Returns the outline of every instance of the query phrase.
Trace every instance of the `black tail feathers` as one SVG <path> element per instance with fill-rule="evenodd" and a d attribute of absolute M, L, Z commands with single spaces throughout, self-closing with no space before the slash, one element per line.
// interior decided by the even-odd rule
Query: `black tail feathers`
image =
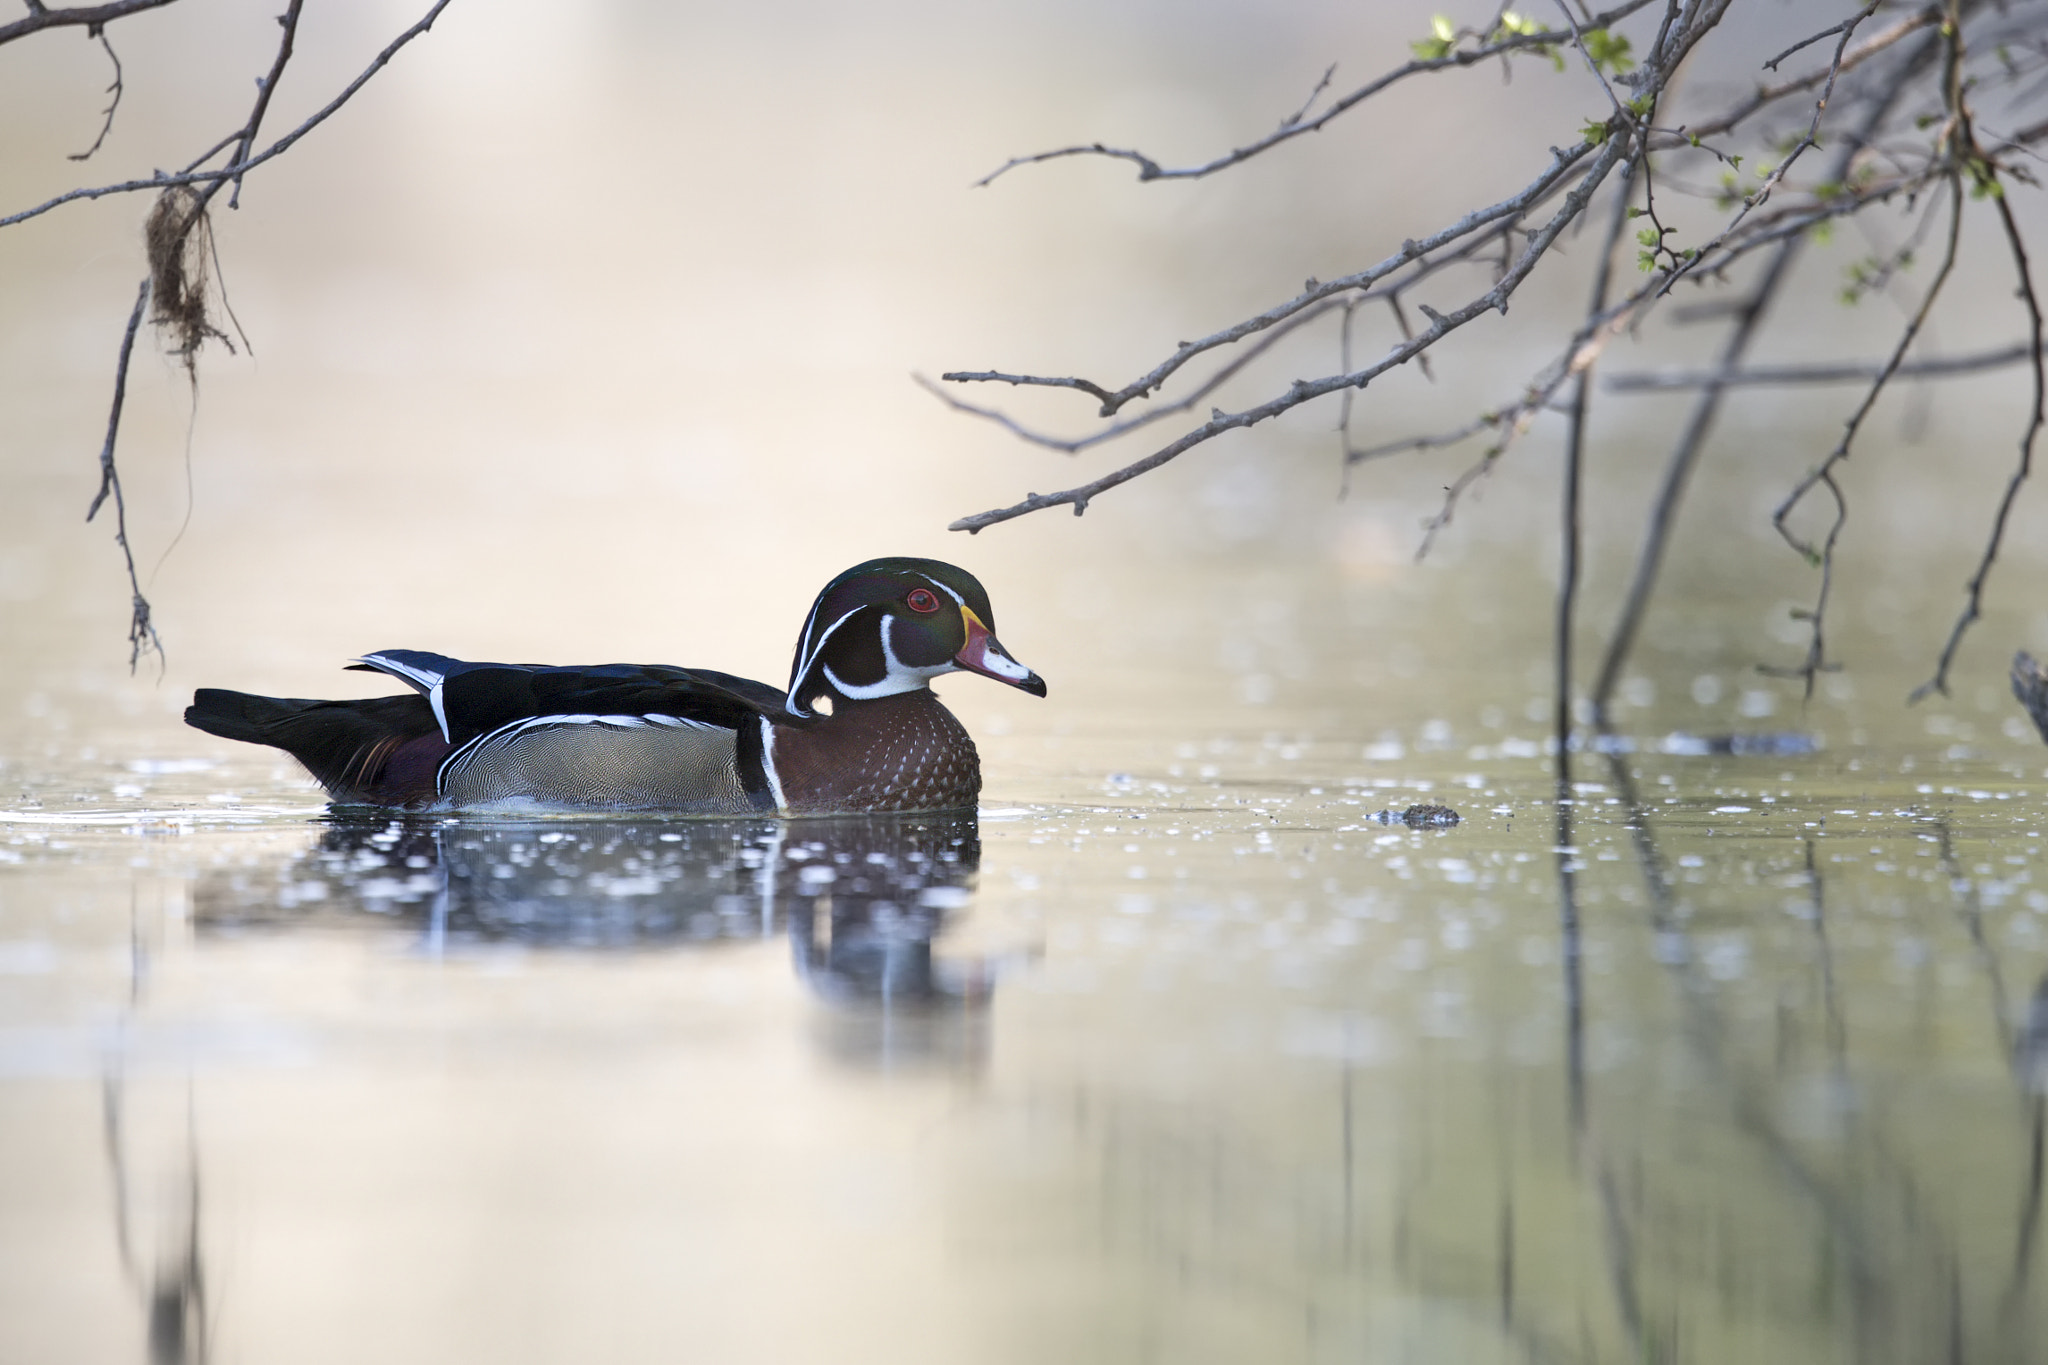
<path fill-rule="evenodd" d="M 308 708 L 328 704 L 314 701 L 265 697 L 222 689 L 202 688 L 195 692 L 193 702 L 184 713 L 185 723 L 217 736 L 234 740 L 283 747 L 274 736 L 277 727 Z"/>
<path fill-rule="evenodd" d="M 299 761 L 337 801 L 400 805 L 420 804 L 433 799 L 433 769 L 447 748 L 426 699 L 415 694 L 345 701 L 274 698 L 221 689 L 199 689 L 184 715 L 187 724 L 222 738 L 280 748 Z"/>

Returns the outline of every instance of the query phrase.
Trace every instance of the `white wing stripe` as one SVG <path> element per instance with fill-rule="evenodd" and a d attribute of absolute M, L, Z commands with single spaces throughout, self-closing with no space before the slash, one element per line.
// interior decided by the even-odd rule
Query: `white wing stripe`
<path fill-rule="evenodd" d="M 357 659 L 356 663 L 366 664 L 414 683 L 425 690 L 433 714 L 445 741 L 451 740 L 451 735 L 444 708 L 443 689 L 445 674 L 405 664 L 380 654 L 370 654 Z"/>
<path fill-rule="evenodd" d="M 764 715 L 759 721 L 762 732 L 762 768 L 779 814 L 788 814 L 788 803 L 775 765 L 774 756 L 775 733 L 773 723 Z"/>
<path fill-rule="evenodd" d="M 651 726 L 713 730 L 725 728 L 683 717 L 653 714 L 639 715 L 611 714 L 554 714 L 523 718 L 472 739 L 445 757 L 438 770 L 437 787 L 445 792 L 447 779 L 483 752 L 534 728 L 556 728 L 572 725 L 594 725 L 618 729 L 647 728 Z"/>

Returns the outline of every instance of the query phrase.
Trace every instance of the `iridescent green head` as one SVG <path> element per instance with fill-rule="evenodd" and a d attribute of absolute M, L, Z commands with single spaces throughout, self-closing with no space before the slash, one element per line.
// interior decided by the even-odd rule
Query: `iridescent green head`
<path fill-rule="evenodd" d="M 956 566 L 929 559 L 883 558 L 852 567 L 827 584 L 815 602 L 796 647 L 787 702 L 790 714 L 808 719 L 819 696 L 835 702 L 871 700 L 926 687 L 932 677 L 959 670 L 973 671 L 1041 697 L 1047 685 L 999 646 L 987 594 L 975 577 Z"/>

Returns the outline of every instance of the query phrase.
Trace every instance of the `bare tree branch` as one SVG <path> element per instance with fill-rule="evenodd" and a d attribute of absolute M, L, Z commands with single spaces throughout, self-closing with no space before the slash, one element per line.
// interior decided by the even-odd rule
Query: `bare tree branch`
<path fill-rule="evenodd" d="M 1613 393 L 1637 393 L 1696 389 L 1715 379 L 1726 387 L 1796 386 L 1867 382 L 1887 372 L 1894 378 L 1941 378 L 1965 376 L 2013 365 L 2032 358 L 2032 347 L 2022 342 L 1992 350 L 1892 364 L 1885 362 L 1863 362 L 1749 367 L 1723 375 L 1710 370 L 1682 369 L 1615 373 L 1606 376 L 1602 387 Z"/>
<path fill-rule="evenodd" d="M 125 401 L 125 385 L 134 343 L 151 292 L 148 279 L 141 282 L 119 351 L 113 398 L 100 460 L 101 483 L 85 517 L 89 524 L 111 495 L 116 515 L 116 541 L 122 551 L 131 588 L 130 665 L 132 674 L 144 652 L 155 652 L 161 662 L 164 657 L 161 642 L 151 621 L 151 608 L 141 588 L 126 527 L 125 502 L 115 458 L 116 441 Z"/>
<path fill-rule="evenodd" d="M 2030 358 L 2041 387 L 2040 321 L 2004 185 L 2036 182 L 2020 156 L 2048 133 L 2048 120 L 2028 120 L 2024 92 L 2000 105 L 2019 133 L 1980 144 L 1962 93 L 2012 89 L 2037 68 L 2030 18 L 1987 0 L 1950 0 L 1893 13 L 1869 33 L 1887 0 L 1862 0 L 1850 15 L 1787 47 L 1765 64 L 1768 71 L 1815 44 L 1831 43 L 1829 61 L 1804 75 L 1757 85 L 1704 116 L 1659 120 L 1655 115 L 1694 48 L 1731 12 L 1729 0 L 1666 0 L 1656 38 L 1633 71 L 1625 39 L 1594 32 L 1637 5 L 1594 17 L 1560 0 L 1566 32 L 1530 33 L 1502 8 L 1484 33 L 1439 26 L 1417 57 L 1311 116 L 1323 87 L 1275 135 L 1208 162 L 1171 171 L 1146 153 L 1094 145 L 1012 160 L 996 173 L 1055 156 L 1090 154 L 1133 160 L 1142 179 L 1189 178 L 1221 170 L 1325 122 L 1398 81 L 1471 55 L 1521 51 L 1502 36 L 1515 29 L 1546 51 L 1570 42 L 1602 87 L 1612 116 L 1592 123 L 1518 193 L 1458 220 L 1373 266 L 1328 282 L 1311 281 L 1295 296 L 1173 351 L 1122 388 L 1073 377 L 951 371 L 944 377 L 1078 389 L 1100 400 L 1100 418 L 1158 392 L 1201 353 L 1237 345 L 1240 361 L 1314 310 L 1343 307 L 1337 373 L 1308 378 L 1211 416 L 1145 455 L 1087 483 L 954 521 L 952 529 L 969 531 L 1061 504 L 1083 513 L 1092 498 L 1215 438 L 1336 392 L 1345 469 L 1383 456 L 1452 446 L 1490 433 L 1486 449 L 1450 483 L 1421 547 L 1450 522 L 1460 500 L 1547 411 L 1567 414 L 1566 587 L 1559 603 L 1559 734 L 1568 735 L 1576 520 L 1591 368 L 1616 336 L 1635 330 L 1682 282 L 1721 287 L 1753 255 L 1761 264 L 1739 300 L 1683 308 L 1731 320 L 1713 368 L 1623 374 L 1607 381 L 1610 392 L 1692 390 L 1696 396 L 1675 438 L 1626 597 L 1590 695 L 1601 726 L 1644 616 L 1690 478 L 1729 391 L 1751 385 L 1859 382 L 1868 386 L 1836 449 L 1790 493 L 1776 520 L 1783 534 L 1822 570 L 1807 663 L 1795 671 L 1808 685 L 1826 667 L 1823 625 L 1848 504 L 1838 471 L 1879 394 L 1896 380 L 1979 373 Z M 1952 242 L 1964 187 L 1997 200 L 2036 329 L 2033 344 L 1907 361 L 1949 279 L 1945 262 L 1884 362 L 1749 366 L 1744 361 L 1800 261 L 1803 244 L 1835 222 L 1902 200 L 1910 212 L 1936 183 L 1948 185 Z M 1508 402 L 1439 431 L 1361 445 L 1351 435 L 1364 388 L 1390 368 L 1416 360 L 1489 307 L 1501 307 L 1602 188 L 1616 183 L 1608 245 L 1631 217 L 1647 219 L 1638 236 L 1646 279 L 1616 300 L 1605 256 L 1594 300 L 1562 350 Z M 1042 446 L 1078 453 L 1205 400 L 1239 369 L 1223 364 L 1176 402 L 1073 438 L 1051 438 L 995 409 L 950 402 Z M 1493 268 L 1492 289 L 1442 313 L 1415 299 L 1414 282 L 1454 259 Z M 1685 247 L 1661 212 L 1658 190 L 1711 198 L 1726 215 L 1699 246 Z M 1354 363 L 1352 325 L 1366 299 L 1385 299 L 1394 311 L 1400 342 L 1370 364 Z M 1972 620 L 2042 421 L 2037 408 L 1955 639 Z M 1853 293 L 1884 287 L 1906 263 L 1933 219 L 1925 213 L 1907 245 L 1854 267 Z M 1792 533 L 1787 515 L 1817 489 L 1826 489 L 1834 514 L 1825 535 L 1812 543 Z M 1665 179 L 1666 163 L 1720 165 L 1720 191 Z M 1800 118 L 1785 141 L 1756 126 L 1771 111 Z M 1745 153 L 1759 157 L 1752 188 L 1737 185 Z M 1802 172 L 1826 137 L 1827 163 L 1811 181 Z M 1412 302 L 1429 325 L 1411 330 L 1402 304 Z M 1963 31 L 1996 59 L 1971 57 Z M 1943 684 L 1955 640 L 1932 685 Z"/>
<path fill-rule="evenodd" d="M 294 38 L 304 0 L 290 0 L 287 12 L 277 20 L 283 31 L 272 68 L 258 83 L 259 93 L 252 112 L 237 141 L 234 159 L 237 163 L 246 161 L 275 88 L 293 51 Z M 230 200 L 230 207 L 238 208 L 243 177 L 238 172 L 233 179 L 235 191 Z M 209 197 L 218 191 L 221 182 L 216 182 L 206 191 Z"/>
<path fill-rule="evenodd" d="M 2019 460 L 2001 499 L 1979 565 L 1966 587 L 1966 606 L 1955 623 L 1941 653 L 1933 676 L 1910 694 L 1909 701 L 1915 703 L 1935 691 L 1948 695 L 1948 675 L 1965 632 L 1981 615 L 1983 589 L 2001 547 L 2011 509 L 2030 472 L 2035 440 L 2048 417 L 2048 350 L 2044 350 L 2043 314 L 2023 240 L 2005 194 L 1997 193 L 1993 199 L 2008 243 L 2020 292 L 2029 316 L 2032 345 L 2032 408 L 2019 445 Z"/>
<path fill-rule="evenodd" d="M 1848 35 L 1877 9 L 1881 0 L 1873 0 L 1863 10 L 1838 24 L 1802 39 L 1762 64 L 1764 69 L 1775 72 L 1784 60 L 1805 48 L 1837 34 Z"/>
<path fill-rule="evenodd" d="M 429 30 L 450 0 L 436 0 L 423 18 L 399 35 L 335 98 L 262 152 L 253 151 L 277 84 L 291 58 L 304 0 L 287 0 L 278 46 L 267 74 L 257 80 L 257 94 L 246 122 L 175 174 L 157 173 L 148 179 L 77 188 L 35 207 L 0 218 L 0 228 L 23 222 L 67 203 L 144 190 L 156 196 L 143 233 L 151 273 L 140 288 L 119 355 L 109 423 L 101 457 L 101 485 L 86 519 L 90 522 L 110 496 L 117 512 L 116 539 L 122 550 L 131 587 L 131 672 L 144 651 L 163 653 L 138 577 L 126 525 L 126 507 L 114 455 L 135 335 L 147 310 L 153 323 L 169 335 L 169 353 L 181 360 L 196 395 L 198 351 L 211 339 L 235 347 L 210 313 L 220 274 L 208 209 L 213 198 L 230 182 L 236 187 L 230 206 L 238 206 L 241 184 L 248 171 L 277 157 L 340 109 L 410 41 Z M 168 4 L 172 0 L 142 0 L 53 10 L 36 0 L 28 0 L 28 17 L 0 27 L 0 45 L 52 27 L 82 27 L 105 48 L 116 72 L 99 137 L 76 161 L 92 156 L 105 142 L 123 93 L 122 66 L 104 30 L 109 23 Z M 215 169 L 200 169 L 225 150 L 229 165 Z M 221 305 L 233 323 L 233 313 L 220 293 Z"/>
<path fill-rule="evenodd" d="M 1842 437 L 1820 464 L 1794 486 L 1773 513 L 1772 524 L 1790 547 L 1821 569 L 1821 581 L 1814 606 L 1805 614 L 1810 626 L 1807 657 L 1799 667 L 1788 670 L 1766 669 L 1774 675 L 1803 677 L 1806 697 L 1810 699 L 1818 673 L 1829 669 L 1825 654 L 1824 631 L 1833 578 L 1834 551 L 1848 514 L 1845 497 L 1834 475 L 1835 467 L 1848 459 L 1856 435 L 1919 334 L 1952 273 L 1957 256 L 1963 211 L 1963 194 L 1960 172 L 1950 175 L 1951 209 L 1944 257 L 1919 306 L 1909 318 L 1886 364 L 1872 380 L 1864 398 L 1845 424 Z M 1834 502 L 1834 515 L 1822 545 L 1817 547 L 1793 533 L 1787 520 L 1814 486 L 1826 485 Z"/>
<path fill-rule="evenodd" d="M 1725 392 L 1725 383 L 1710 380 L 1702 389 L 1673 448 L 1626 597 L 1612 634 L 1591 696 L 1597 724 L 1608 723 L 1612 696 L 1633 646 L 1658 575 L 1679 504 Z M 1725 374 L 1738 368 L 1766 311 L 1789 272 L 1803 239 L 1796 235 L 1779 242 L 1722 348 L 1717 369 Z M 1888 112 L 1903 86 L 1894 84 L 1889 96 L 1874 100 L 1855 136 L 1836 154 L 1830 179 L 1843 180 L 1859 148 Z M 1834 82 L 1831 74 L 1800 149 L 1813 145 L 1819 119 Z M 1914 65 L 1933 53 L 1933 43 L 1924 39 L 1913 61 Z M 1841 62 L 1848 38 L 1846 31 L 1836 49 L 1835 62 Z M 1716 239 L 1723 242 L 1735 232 L 1735 222 Z M 1745 205 L 1737 217 L 1738 224 L 1751 205 Z M 1776 174 L 1782 180 L 1782 165 Z"/>
<path fill-rule="evenodd" d="M 1791 168 L 1807 150 L 1819 146 L 1819 128 L 1839 76 L 1849 42 L 1856 28 L 1874 12 L 1880 0 L 1873 1 L 1838 28 L 1841 35 L 1805 133 L 1765 179 L 1762 185 L 1748 196 L 1730 221 L 1717 236 L 1679 263 L 1665 279 L 1660 294 L 1666 294 L 1702 262 L 1708 259 L 1722 243 L 1734 236 L 1750 213 L 1767 202 L 1775 189 L 1782 184 Z M 1828 178 L 1839 182 L 1846 176 L 1849 160 L 1840 159 L 1840 172 Z M 1859 137 L 1849 152 L 1852 158 L 1863 139 Z M 1887 100 L 1882 107 L 1890 108 Z"/>
<path fill-rule="evenodd" d="M 1449 315 L 1427 310 L 1432 326 L 1378 361 L 1353 373 L 1313 381 L 1297 380 L 1282 396 L 1231 415 L 1217 410 L 1210 421 L 1148 456 L 1083 486 L 1048 495 L 1030 494 L 1021 503 L 955 520 L 948 529 L 974 531 L 1047 507 L 1070 504 L 1080 516 L 1094 496 L 1172 460 L 1189 449 L 1230 430 L 1250 427 L 1327 393 L 1365 386 L 1371 379 L 1413 358 L 1446 334 L 1488 311 L 1505 311 L 1508 300 L 1566 225 L 1578 216 L 1593 191 L 1620 160 L 1626 141 L 1614 138 L 1600 148 L 1588 170 L 1547 225 L 1532 236 L 1522 256 L 1492 289 Z M 1553 169 L 1565 162 L 1566 153 L 1558 153 Z M 1401 263 L 1396 257 L 1389 269 Z"/>
<path fill-rule="evenodd" d="M 1573 671 L 1576 616 L 1582 542 L 1581 519 L 1585 437 L 1589 421 L 1591 360 L 1575 375 L 1561 478 L 1560 570 L 1554 622 L 1554 694 L 1553 725 L 1561 783 L 1569 777 L 1569 753 L 1573 727 Z M 1637 172 L 1633 165 L 1614 198 L 1607 230 L 1598 258 L 1588 306 L 1589 316 L 1598 317 L 1605 313 L 1612 284 L 1615 253 L 1629 220 L 1630 181 Z"/>
<path fill-rule="evenodd" d="M 252 169 L 277 158 L 341 108 L 406 45 L 427 31 L 452 0 L 437 0 L 425 16 L 386 47 L 342 92 L 286 135 L 261 152 L 216 170 L 191 170 L 69 191 L 28 209 L 0 218 L 0 229 L 31 219 L 73 202 L 142 191 L 159 191 L 181 185 L 205 185 L 238 179 Z M 239 131 L 216 146 L 215 151 L 240 137 Z"/>
<path fill-rule="evenodd" d="M 1572 31 L 1544 31 L 1536 33 L 1513 33 L 1484 40 L 1478 47 L 1450 51 L 1440 57 L 1415 59 L 1340 98 L 1314 119 L 1302 123 L 1300 114 L 1282 124 L 1274 133 L 1194 167 L 1168 168 L 1143 152 L 1096 143 L 1071 146 L 1011 159 L 973 184 L 976 189 L 1019 167 L 1075 156 L 1098 156 L 1129 161 L 1138 166 L 1140 181 L 1202 178 L 1241 163 L 1295 137 L 1314 132 L 1389 87 L 1414 75 L 1469 66 L 1518 51 L 1537 51 L 1573 41 Z M 1627 0 L 1592 19 L 1585 27 L 1606 28 L 1655 1 Z"/>
<path fill-rule="evenodd" d="M 1196 389 L 1177 401 L 1154 408 L 1080 438 L 1062 438 L 1044 434 L 1019 422 L 999 410 L 966 403 L 919 373 L 911 378 L 950 409 L 996 423 L 1024 441 L 1072 455 L 1166 418 L 1190 410 L 1287 336 L 1309 322 L 1350 305 L 1336 300 L 1327 300 L 1277 326 L 1207 378 Z M 945 379 L 957 379 L 963 376 L 948 373 Z"/>
<path fill-rule="evenodd" d="M 1688 123 L 1684 132 L 1691 137 L 1716 136 L 1731 131 L 1768 106 L 1784 98 L 1824 83 L 1830 76 L 1848 72 L 1915 32 L 1938 24 L 1943 16 L 1939 6 L 1930 4 L 1896 22 L 1843 55 L 1838 66 L 1820 68 L 1806 75 L 1771 86 L 1762 86 L 1747 100 L 1722 116 L 1700 123 Z M 1814 41 L 1841 30 L 1838 26 L 1808 40 Z M 1860 23 L 1863 16 L 1860 12 L 1854 19 Z"/>
<path fill-rule="evenodd" d="M 49 9 L 34 4 L 28 16 L 7 24 L 0 24 L 0 45 L 49 28 L 86 26 L 89 31 L 97 31 L 107 24 L 133 14 L 169 5 L 176 0 L 117 0 L 101 5 Z"/>
<path fill-rule="evenodd" d="M 1316 282 L 1295 297 L 1263 313 L 1197 341 L 1181 343 L 1167 360 L 1112 394 L 1090 381 L 1065 378 L 1043 378 L 987 372 L 949 372 L 941 377 L 956 382 L 993 379 L 1003 382 L 1082 389 L 1103 399 L 1099 415 L 1109 417 L 1128 402 L 1151 393 L 1194 357 L 1274 326 L 1301 311 L 1336 295 L 1367 289 L 1398 270 L 1490 224 L 1517 218 L 1545 200 L 1570 174 L 1599 149 L 1582 142 L 1568 150 L 1552 149 L 1553 162 L 1517 195 L 1471 213 L 1425 239 L 1405 242 L 1400 253 L 1366 269 L 1330 282 Z"/>
<path fill-rule="evenodd" d="M 1327 68 L 1299 109 L 1281 122 L 1280 127 L 1283 131 L 1301 123 L 1322 93 L 1329 87 L 1337 68 L 1336 64 L 1332 63 Z"/>

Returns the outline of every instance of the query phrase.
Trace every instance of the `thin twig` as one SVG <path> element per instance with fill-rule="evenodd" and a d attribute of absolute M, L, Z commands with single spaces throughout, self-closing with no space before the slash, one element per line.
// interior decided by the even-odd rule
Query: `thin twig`
<path fill-rule="evenodd" d="M 1114 395 L 1104 388 L 1088 380 L 1070 377 L 1045 377 L 993 371 L 951 371 L 942 373 L 941 379 L 948 382 L 997 382 L 1017 386 L 1059 387 L 1076 389 L 1100 398 L 1105 404 L 1105 415 L 1109 415 L 1108 404 L 1114 401 Z"/>
<path fill-rule="evenodd" d="M 1065 147 L 1013 158 L 973 183 L 977 189 L 1020 167 L 1074 156 L 1095 156 L 1128 161 L 1138 166 L 1140 181 L 1201 178 L 1236 165 L 1303 134 L 1315 132 L 1359 104 L 1410 76 L 1442 70 L 1467 67 L 1520 50 L 1544 48 L 1570 41 L 1570 32 L 1548 30 L 1533 34 L 1514 34 L 1440 57 L 1414 59 L 1344 96 L 1311 121 L 1284 123 L 1275 132 L 1199 165 L 1169 168 L 1136 149 L 1113 148 L 1099 142 Z M 1654 0 L 1629 0 L 1595 17 L 1590 26 L 1604 28 L 1649 5 Z"/>
<path fill-rule="evenodd" d="M 1023 424 L 998 409 L 971 404 L 957 398 L 920 373 L 911 375 L 914 381 L 953 410 L 996 423 L 1023 441 L 1072 455 L 1158 421 L 1189 410 L 1298 328 L 1347 304 L 1331 299 L 1282 323 L 1215 372 L 1184 397 L 1082 437 L 1062 438 L 1045 434 Z"/>
<path fill-rule="evenodd" d="M 1834 566 L 1834 550 L 1847 517 L 1846 499 L 1833 474 L 1835 467 L 1848 459 L 1856 435 L 1921 331 L 1952 272 L 1957 257 L 1964 201 L 1960 171 L 1950 174 L 1951 206 L 1949 229 L 1943 259 L 1920 304 L 1908 320 L 1886 364 L 1872 380 L 1862 401 L 1847 421 L 1839 441 L 1816 469 L 1797 482 L 1773 513 L 1772 525 L 1790 547 L 1821 569 L 1821 581 L 1814 606 L 1806 615 L 1810 627 L 1807 658 L 1801 666 L 1790 670 L 1766 669 L 1775 676 L 1798 676 L 1804 678 L 1805 697 L 1810 700 L 1818 673 L 1829 669 L 1825 656 L 1824 633 Z M 1788 518 L 1812 488 L 1824 483 L 1833 498 L 1835 513 L 1822 546 L 1816 547 L 1790 531 Z"/>
<path fill-rule="evenodd" d="M 235 162 L 245 162 L 253 144 L 275 88 L 293 51 L 294 40 L 303 0 L 290 0 L 286 13 L 277 19 L 283 31 L 273 64 L 267 75 L 259 80 L 257 98 L 249 118 L 236 144 Z M 232 178 L 235 188 L 230 200 L 230 208 L 238 208 L 243 176 L 238 173 Z M 208 191 L 209 195 L 218 191 L 219 181 Z"/>
<path fill-rule="evenodd" d="M 1966 602 L 1940 655 L 1934 675 L 1909 695 L 1909 703 L 1916 703 L 1935 690 L 1948 696 L 1948 675 L 1963 636 L 1980 616 L 1983 590 L 1999 551 L 2010 514 L 2020 490 L 2030 474 L 2035 440 L 2048 417 L 2048 351 L 2044 351 L 2043 315 L 2023 239 L 2011 211 L 2008 196 L 2000 192 L 1993 199 L 2007 239 L 2020 291 L 2028 313 L 2033 352 L 2032 375 L 2033 379 L 2032 408 L 2020 442 L 2018 463 L 2001 498 L 1981 560 L 1966 588 Z"/>
<path fill-rule="evenodd" d="M 1608 98 L 1615 117 L 1624 128 L 1632 128 L 1634 119 L 1614 90 L 1587 47 L 1580 26 L 1573 17 L 1565 0 L 1554 0 L 1569 30 L 1572 45 L 1579 53 L 1589 70 Z"/>
<path fill-rule="evenodd" d="M 93 143 L 84 152 L 68 155 L 67 159 L 74 161 L 85 161 L 100 149 L 110 131 L 124 91 L 123 73 L 121 63 L 103 27 L 88 29 L 89 33 L 98 40 L 112 63 L 114 70 L 114 79 L 106 91 L 112 95 L 112 100 L 103 113 L 103 124 Z"/>
<path fill-rule="evenodd" d="M 1844 362 L 1824 364 L 1749 367 L 1719 376 L 1714 371 L 1692 369 L 1625 372 L 1607 375 L 1602 387 L 1612 393 L 1638 393 L 1697 389 L 1716 379 L 1725 387 L 1817 385 L 1868 382 L 1887 372 L 1886 362 Z M 2023 342 L 1991 350 L 1904 362 L 1888 368 L 1892 378 L 1940 378 L 1966 376 L 2019 363 L 2032 358 L 2032 348 Z"/>
<path fill-rule="evenodd" d="M 1281 130 L 1285 130 L 1298 124 L 1305 118 L 1319 96 L 1329 87 L 1337 67 L 1337 63 L 1331 63 L 1326 69 L 1317 83 L 1299 109 L 1280 123 Z"/>
<path fill-rule="evenodd" d="M 1511 408 L 1484 413 L 1462 426 L 1448 431 L 1404 438 L 1361 449 L 1346 451 L 1347 463 L 1361 463 L 1412 451 L 1434 449 L 1455 446 L 1487 430 L 1498 427 L 1517 411 Z"/>
<path fill-rule="evenodd" d="M 116 540 L 122 551 L 132 592 L 130 638 L 132 674 L 144 652 L 153 651 L 162 663 L 165 654 L 151 620 L 151 608 L 140 585 L 126 526 L 124 498 L 115 459 L 117 435 L 125 401 L 125 385 L 136 335 L 143 319 L 150 292 L 150 281 L 146 278 L 141 282 L 119 351 L 112 404 L 100 461 L 102 481 L 85 518 L 90 523 L 110 495 L 113 500 L 116 518 Z"/>
<path fill-rule="evenodd" d="M 1863 11 L 1835 26 L 1804 38 L 1762 64 L 1765 69 L 1775 72 L 1782 61 L 1809 46 L 1836 34 L 1853 32 L 1854 28 L 1878 8 L 1879 0 L 1873 0 Z"/>

